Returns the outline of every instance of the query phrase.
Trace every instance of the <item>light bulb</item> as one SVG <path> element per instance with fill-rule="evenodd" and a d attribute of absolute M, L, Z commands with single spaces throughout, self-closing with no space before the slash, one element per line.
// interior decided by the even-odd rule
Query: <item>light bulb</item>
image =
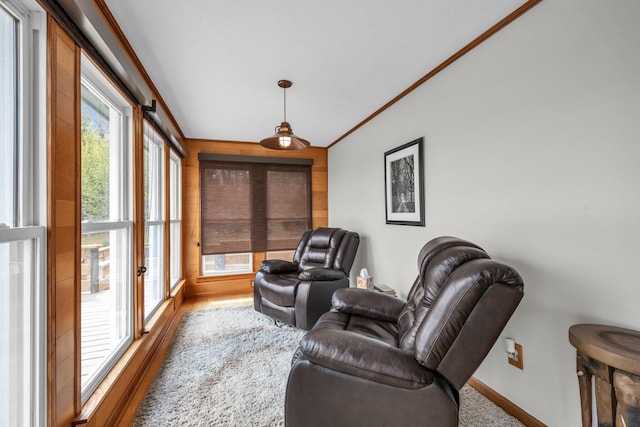
<path fill-rule="evenodd" d="M 287 136 L 280 136 L 279 139 L 279 144 L 282 148 L 286 148 L 290 146 L 291 144 L 291 138 Z"/>

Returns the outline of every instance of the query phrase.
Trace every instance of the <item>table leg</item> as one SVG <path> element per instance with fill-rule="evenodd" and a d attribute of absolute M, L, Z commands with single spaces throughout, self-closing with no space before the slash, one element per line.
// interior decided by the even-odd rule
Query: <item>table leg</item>
<path fill-rule="evenodd" d="M 618 413 L 616 417 L 617 425 L 625 427 L 640 426 L 640 376 L 631 374 L 624 371 L 616 370 L 613 375 L 613 383 L 618 404 Z"/>
<path fill-rule="evenodd" d="M 593 375 L 595 383 L 595 391 L 597 418 L 597 423 L 598 427 L 613 427 L 616 410 L 616 398 L 613 386 L 613 368 L 594 359 L 578 353 L 577 362 L 577 367 L 579 378 L 583 427 L 592 427 L 592 418 L 591 407 L 592 403 L 591 392 L 591 379 Z M 580 376 L 580 371 L 585 374 Z"/>
<path fill-rule="evenodd" d="M 616 401 L 614 392 L 611 383 L 601 378 L 596 375 L 595 380 L 595 387 L 596 403 L 598 427 L 614 427 L 614 422 L 616 407 Z"/>
<path fill-rule="evenodd" d="M 582 427 L 592 427 L 592 415 L 591 411 L 592 405 L 592 380 L 591 382 L 592 373 L 588 364 L 578 352 L 577 357 L 577 373 L 579 385 L 582 421 Z"/>

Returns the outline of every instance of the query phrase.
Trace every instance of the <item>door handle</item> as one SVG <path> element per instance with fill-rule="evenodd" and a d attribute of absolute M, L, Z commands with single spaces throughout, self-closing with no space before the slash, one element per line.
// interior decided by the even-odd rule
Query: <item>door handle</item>
<path fill-rule="evenodd" d="M 139 277 L 143 275 L 147 270 L 146 266 L 142 266 L 138 268 L 137 272 L 137 276 Z"/>

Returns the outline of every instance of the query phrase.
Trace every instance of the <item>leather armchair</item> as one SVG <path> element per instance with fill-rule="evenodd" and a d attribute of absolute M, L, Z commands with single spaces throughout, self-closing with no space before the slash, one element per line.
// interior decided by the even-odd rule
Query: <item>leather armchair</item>
<path fill-rule="evenodd" d="M 306 426 L 428 426 L 441 427 L 458 426 L 459 390 L 473 374 L 493 345 L 523 296 L 523 281 L 514 269 L 490 259 L 486 252 L 473 243 L 451 237 L 441 237 L 428 242 L 421 250 L 418 259 L 418 276 L 408 295 L 407 302 L 391 296 L 363 289 L 340 289 L 333 295 L 332 310 L 321 317 L 311 331 L 305 334 L 294 357 L 287 385 L 285 405 L 285 424 L 289 427 Z"/>
<path fill-rule="evenodd" d="M 359 237 L 357 233 L 337 228 L 319 228 L 304 233 L 298 245 L 292 262 L 280 260 L 264 260 L 254 280 L 254 306 L 256 310 L 283 322 L 306 330 L 310 329 L 321 315 L 331 309 L 331 296 L 336 289 L 349 287 L 349 275 L 359 244 Z"/>

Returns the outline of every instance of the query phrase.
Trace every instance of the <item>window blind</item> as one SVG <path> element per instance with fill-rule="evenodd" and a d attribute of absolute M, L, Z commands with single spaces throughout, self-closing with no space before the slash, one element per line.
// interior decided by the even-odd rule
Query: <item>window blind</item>
<path fill-rule="evenodd" d="M 201 184 L 201 250 L 203 255 L 249 252 L 258 252 L 295 249 L 303 232 L 311 228 L 311 165 L 305 165 L 233 161 L 218 161 L 200 160 Z"/>

